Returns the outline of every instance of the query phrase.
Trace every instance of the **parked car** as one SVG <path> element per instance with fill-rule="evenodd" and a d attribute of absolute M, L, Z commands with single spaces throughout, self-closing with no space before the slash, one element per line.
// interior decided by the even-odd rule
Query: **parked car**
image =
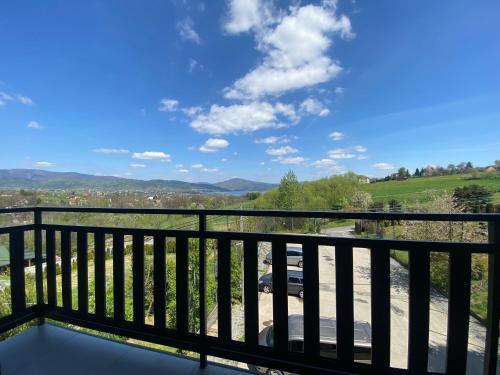
<path fill-rule="evenodd" d="M 371 327 L 369 323 L 361 321 L 354 321 L 354 359 L 358 361 L 370 361 L 371 357 Z M 334 318 L 320 317 L 320 355 L 324 357 L 335 359 L 337 355 L 336 352 L 336 321 Z M 304 334 L 304 320 L 302 315 L 291 315 L 288 317 L 289 341 L 289 350 L 293 352 L 303 352 Z M 263 329 L 259 334 L 259 344 L 264 346 L 273 347 L 274 329 L 272 325 Z M 292 373 L 284 371 L 258 366 L 252 366 L 251 370 L 254 370 L 260 373 L 271 375 L 287 375 Z"/>
<path fill-rule="evenodd" d="M 297 266 L 301 268 L 303 267 L 302 248 L 300 245 L 287 245 L 287 265 L 293 266 Z M 264 260 L 264 263 L 268 264 L 272 264 L 272 252 L 269 252 Z"/>
<path fill-rule="evenodd" d="M 288 270 L 288 286 L 287 290 L 289 295 L 295 295 L 303 298 L 303 271 Z M 259 291 L 266 293 L 273 293 L 272 274 L 271 272 L 270 274 L 266 274 L 260 277 L 259 282 Z"/>

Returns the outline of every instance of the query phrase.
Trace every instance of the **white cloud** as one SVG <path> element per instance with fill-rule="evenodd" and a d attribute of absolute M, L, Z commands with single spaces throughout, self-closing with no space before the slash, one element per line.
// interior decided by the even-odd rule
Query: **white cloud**
<path fill-rule="evenodd" d="M 278 128 L 288 126 L 283 121 L 294 124 L 298 119 L 293 106 L 280 103 L 272 104 L 265 102 L 250 102 L 252 103 L 238 104 L 227 106 L 212 105 L 208 113 L 199 114 L 191 121 L 191 127 L 201 133 L 218 134 L 229 134 L 248 133 L 267 128 Z"/>
<path fill-rule="evenodd" d="M 170 99 L 164 98 L 160 100 L 160 105 L 158 108 L 159 111 L 166 112 L 174 112 L 178 110 L 178 108 L 179 102 L 174 99 Z"/>
<path fill-rule="evenodd" d="M 195 169 L 199 169 L 203 168 L 203 164 L 198 163 L 196 164 L 191 165 L 191 167 Z"/>
<path fill-rule="evenodd" d="M 55 165 L 54 163 L 45 161 L 34 162 L 34 166 L 39 167 L 44 167 L 42 168 L 50 167 L 54 167 Z"/>
<path fill-rule="evenodd" d="M 393 170 L 395 168 L 393 164 L 382 162 L 377 163 L 373 164 L 373 167 L 382 170 Z"/>
<path fill-rule="evenodd" d="M 262 162 L 259 163 L 259 165 L 264 166 L 266 163 L 262 161 Z"/>
<path fill-rule="evenodd" d="M 354 158 L 357 156 L 356 155 L 352 153 L 347 149 L 336 149 L 328 151 L 328 156 L 333 159 L 349 159 Z"/>
<path fill-rule="evenodd" d="M 191 107 L 183 108 L 182 110 L 187 116 L 192 117 L 196 116 L 198 113 L 202 112 L 203 108 L 199 106 L 195 106 Z"/>
<path fill-rule="evenodd" d="M 355 158 L 358 160 L 364 160 L 368 158 L 366 155 L 359 155 Z"/>
<path fill-rule="evenodd" d="M 300 104 L 300 109 L 302 112 L 323 117 L 327 116 L 330 112 L 329 109 L 324 106 L 324 104 L 313 98 L 309 98 L 305 100 Z"/>
<path fill-rule="evenodd" d="M 220 150 L 228 147 L 230 143 L 227 140 L 219 138 L 209 138 L 203 145 L 199 147 L 199 151 L 207 153 L 214 152 L 216 152 Z"/>
<path fill-rule="evenodd" d="M 147 151 L 145 152 L 134 152 L 132 156 L 132 158 L 142 160 L 159 160 L 165 162 L 169 162 L 171 161 L 171 157 L 170 155 L 163 152 L 155 151 Z"/>
<path fill-rule="evenodd" d="M 265 23 L 272 21 L 272 15 L 274 11 L 272 7 L 272 2 L 268 1 L 252 0 L 228 0 L 229 7 L 226 22 L 224 26 L 225 31 L 232 34 L 236 34 L 249 31 L 254 28 L 259 28 L 263 27 Z"/>
<path fill-rule="evenodd" d="M 133 164 L 128 165 L 132 168 L 146 168 L 146 165 L 144 164 L 133 163 Z"/>
<path fill-rule="evenodd" d="M 365 146 L 359 145 L 355 145 L 357 146 L 352 147 L 353 150 L 360 153 L 363 153 L 367 151 L 367 148 Z"/>
<path fill-rule="evenodd" d="M 186 17 L 185 19 L 177 24 L 177 27 L 179 34 L 183 40 L 187 41 L 191 41 L 195 43 L 200 44 L 201 40 L 200 37 L 194 28 L 194 24 L 193 20 L 189 17 Z"/>
<path fill-rule="evenodd" d="M 255 138 L 254 143 L 259 144 L 272 144 L 285 143 L 289 143 L 290 141 L 289 137 L 283 136 L 278 137 L 274 136 L 268 136 L 270 137 L 256 139 Z"/>
<path fill-rule="evenodd" d="M 305 160 L 305 158 L 301 157 L 281 157 L 281 156 L 277 158 L 272 160 L 273 161 L 281 163 L 279 164 L 289 165 L 289 164 L 293 165 L 297 165 L 302 164 Z"/>
<path fill-rule="evenodd" d="M 310 165 L 313 166 L 317 168 L 329 168 L 337 166 L 337 162 L 334 160 L 325 158 L 323 159 L 317 160 Z"/>
<path fill-rule="evenodd" d="M 217 168 L 201 168 L 200 170 L 203 172 L 207 172 L 214 173 L 212 172 L 217 172 L 220 170 Z"/>
<path fill-rule="evenodd" d="M 226 158 L 221 158 L 220 161 L 222 162 L 226 162 L 229 160 Z"/>
<path fill-rule="evenodd" d="M 100 148 L 92 150 L 92 152 L 96 153 L 111 154 L 126 154 L 130 153 L 130 151 L 125 149 L 121 149 L 105 148 Z"/>
<path fill-rule="evenodd" d="M 189 170 L 187 169 L 182 168 L 175 170 L 180 173 L 189 173 Z"/>
<path fill-rule="evenodd" d="M 267 149 L 266 152 L 268 155 L 277 156 L 281 156 L 285 155 L 299 152 L 299 150 L 294 148 L 290 146 L 281 146 L 283 147 L 276 148 L 272 148 L 272 147 Z"/>
<path fill-rule="evenodd" d="M 251 30 L 255 31 L 256 48 L 264 54 L 263 62 L 254 69 L 225 89 L 225 97 L 233 99 L 256 99 L 266 95 L 279 95 L 288 91 L 308 87 L 329 81 L 339 74 L 342 69 L 337 62 L 331 59 L 327 54 L 332 42 L 330 34 L 335 33 L 346 39 L 353 36 L 349 19 L 344 15 L 337 17 L 335 7 L 311 5 L 291 7 L 288 15 L 277 17 L 270 7 L 263 7 L 263 2 L 255 0 L 251 1 L 235 0 L 229 2 L 229 20 L 225 26 L 226 31 L 234 34 Z"/>
<path fill-rule="evenodd" d="M 34 103 L 32 99 L 26 96 L 22 95 L 9 93 L 2 91 L 0 91 L 0 107 L 5 105 L 10 101 L 16 101 L 24 105 L 33 105 Z"/>
<path fill-rule="evenodd" d="M 197 69 L 201 70 L 205 67 L 196 60 L 192 58 L 189 58 L 189 63 L 188 61 L 189 67 L 188 65 L 188 70 L 190 73 Z"/>
<path fill-rule="evenodd" d="M 341 94 L 345 92 L 345 89 L 342 87 L 337 87 L 334 89 L 334 93 L 337 94 Z"/>
<path fill-rule="evenodd" d="M 27 127 L 31 129 L 35 129 L 39 130 L 43 128 L 37 121 L 30 121 L 27 125 Z"/>
<path fill-rule="evenodd" d="M 33 100 L 27 96 L 19 95 L 17 97 L 18 102 L 25 105 L 31 105 L 33 104 Z"/>
<path fill-rule="evenodd" d="M 345 135 L 343 135 L 345 134 L 337 131 L 335 131 L 329 134 L 329 138 L 330 138 L 335 141 L 339 141 L 343 139 Z"/>

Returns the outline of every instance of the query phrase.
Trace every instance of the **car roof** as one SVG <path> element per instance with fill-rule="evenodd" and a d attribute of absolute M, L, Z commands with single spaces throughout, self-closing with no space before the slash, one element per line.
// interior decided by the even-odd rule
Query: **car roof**
<path fill-rule="evenodd" d="M 287 250 L 292 250 L 302 252 L 302 245 L 296 244 L 287 244 Z"/>
<path fill-rule="evenodd" d="M 320 342 L 336 344 L 336 318 L 320 317 Z M 370 345 L 371 341 L 371 327 L 369 323 L 361 321 L 354 321 L 354 341 L 356 345 Z M 288 326 L 289 332 L 289 340 L 298 340 L 302 341 L 304 338 L 304 322 L 303 315 L 298 315 L 294 314 L 289 316 L 289 322 Z"/>

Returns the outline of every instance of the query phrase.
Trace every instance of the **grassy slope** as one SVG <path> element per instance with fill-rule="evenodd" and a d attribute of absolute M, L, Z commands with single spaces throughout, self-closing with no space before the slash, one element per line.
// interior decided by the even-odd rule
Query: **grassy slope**
<path fill-rule="evenodd" d="M 387 181 L 369 184 L 364 186 L 365 190 L 371 193 L 375 201 L 387 201 L 393 198 L 402 201 L 413 201 L 418 198 L 419 194 L 427 190 L 451 190 L 457 187 L 476 184 L 487 188 L 494 192 L 494 203 L 500 203 L 500 178 L 492 178 L 470 179 L 470 175 L 451 175 L 449 176 L 423 177 L 417 178 L 413 178 L 403 181 Z"/>

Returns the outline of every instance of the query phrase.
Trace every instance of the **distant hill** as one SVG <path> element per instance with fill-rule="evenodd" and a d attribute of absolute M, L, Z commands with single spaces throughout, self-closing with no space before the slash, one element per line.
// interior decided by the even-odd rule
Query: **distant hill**
<path fill-rule="evenodd" d="M 259 192 L 269 190 L 277 186 L 277 184 L 259 182 L 238 178 L 233 178 L 228 180 L 212 184 L 220 188 L 231 191 L 246 191 Z"/>
<path fill-rule="evenodd" d="M 145 180 L 131 179 L 109 176 L 99 176 L 70 172 L 59 172 L 31 169 L 16 169 L 0 170 L 0 189 L 36 189 L 59 190 L 90 190 L 117 191 L 121 190 L 150 192 L 159 191 L 182 192 L 221 193 L 236 191 L 261 191 L 268 190 L 276 185 L 271 184 L 240 179 L 232 179 L 214 184 L 202 182 L 200 183 L 193 183 L 175 180 Z"/>

